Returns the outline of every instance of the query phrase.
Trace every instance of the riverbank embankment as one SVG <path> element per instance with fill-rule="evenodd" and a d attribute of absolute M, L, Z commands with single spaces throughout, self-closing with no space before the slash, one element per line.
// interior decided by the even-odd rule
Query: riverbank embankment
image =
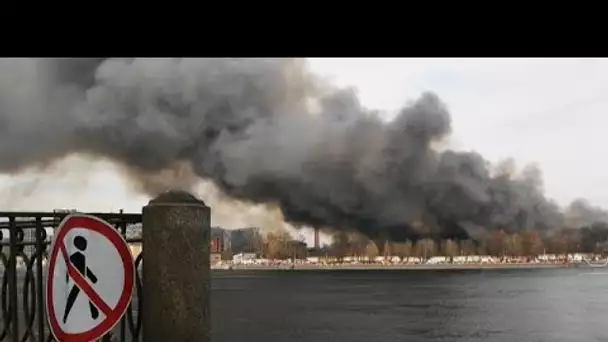
<path fill-rule="evenodd" d="M 214 267 L 215 270 L 296 270 L 391 270 L 472 270 L 495 269 L 551 269 L 562 268 L 589 267 L 585 265 L 572 264 L 530 263 L 525 263 L 515 264 L 503 263 L 491 264 L 486 264 L 389 264 L 385 265 L 379 264 L 320 264 L 270 265 L 232 265 L 229 267 Z"/>

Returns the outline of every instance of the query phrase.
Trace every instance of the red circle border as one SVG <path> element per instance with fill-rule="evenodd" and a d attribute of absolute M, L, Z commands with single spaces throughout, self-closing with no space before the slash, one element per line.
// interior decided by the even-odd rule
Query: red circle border
<path fill-rule="evenodd" d="M 135 277 L 135 270 L 133 258 L 126 241 L 120 233 L 110 224 L 94 216 L 79 214 L 72 214 L 65 218 L 63 222 L 59 225 L 53 244 L 49 261 L 46 286 L 46 306 L 50 329 L 57 341 L 66 342 L 88 342 L 96 340 L 102 337 L 108 332 L 114 328 L 124 315 L 130 303 L 134 289 Z M 112 311 L 111 315 L 105 318 L 102 322 L 92 329 L 85 332 L 74 334 L 67 333 L 61 330 L 53 309 L 54 305 L 53 292 L 53 279 L 52 277 L 59 252 L 59 243 L 63 243 L 63 239 L 68 232 L 75 228 L 82 228 L 91 230 L 103 235 L 115 246 L 121 258 L 123 265 L 125 281 L 123 291 L 116 306 Z"/>

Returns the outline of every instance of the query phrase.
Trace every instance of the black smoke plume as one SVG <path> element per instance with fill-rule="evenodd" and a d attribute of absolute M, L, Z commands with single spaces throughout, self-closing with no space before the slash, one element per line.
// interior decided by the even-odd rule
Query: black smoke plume
<path fill-rule="evenodd" d="M 382 121 L 375 112 L 362 107 L 354 90 L 329 87 L 307 69 L 305 61 L 292 59 L 2 59 L 0 65 L 0 173 L 14 173 L 31 166 L 43 167 L 67 155 L 78 153 L 108 158 L 123 166 L 128 176 L 142 191 L 152 194 L 174 185 L 160 182 L 158 175 L 185 167 L 192 172 L 179 173 L 169 178 L 187 185 L 194 184 L 196 178 L 211 180 L 231 197 L 249 202 L 274 204 L 280 207 L 286 219 L 293 224 L 358 230 L 374 240 L 415 238 L 424 235 L 461 237 L 495 227 L 513 231 L 529 228 L 544 229 L 561 228 L 570 216 L 544 196 L 540 171 L 532 166 L 517 173 L 509 161 L 492 168 L 482 156 L 472 152 L 438 151 L 432 147 L 451 134 L 451 118 L 446 107 L 434 93 L 426 93 L 404 107 L 391 122 Z M 607 217 L 603 211 L 579 201 L 573 205 L 582 219 Z"/>

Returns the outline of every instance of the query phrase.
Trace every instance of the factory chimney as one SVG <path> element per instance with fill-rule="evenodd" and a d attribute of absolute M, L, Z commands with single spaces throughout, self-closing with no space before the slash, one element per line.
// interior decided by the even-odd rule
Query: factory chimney
<path fill-rule="evenodd" d="M 314 228 L 314 247 L 317 251 L 320 247 L 319 238 L 319 228 Z"/>

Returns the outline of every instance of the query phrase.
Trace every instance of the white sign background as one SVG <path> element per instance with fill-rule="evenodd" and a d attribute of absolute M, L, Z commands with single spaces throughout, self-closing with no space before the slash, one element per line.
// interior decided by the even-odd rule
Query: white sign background
<path fill-rule="evenodd" d="M 76 236 L 83 236 L 87 241 L 87 249 L 80 252 L 85 255 L 86 265 L 97 278 L 97 283 L 88 282 L 91 286 L 110 308 L 114 309 L 117 305 L 123 290 L 124 282 L 124 269 L 120 255 L 112 243 L 101 234 L 84 228 L 73 228 L 68 232 L 63 240 L 68 256 L 79 251 L 72 242 Z M 82 333 L 92 329 L 104 320 L 105 316 L 100 309 L 98 319 L 92 319 L 89 304 L 90 300 L 84 291 L 80 291 L 67 319 L 66 324 L 62 323 L 68 295 L 75 284 L 71 277 L 66 284 L 67 269 L 65 261 L 59 252 L 53 277 L 53 284 L 54 311 L 61 329 L 67 333 Z"/>

